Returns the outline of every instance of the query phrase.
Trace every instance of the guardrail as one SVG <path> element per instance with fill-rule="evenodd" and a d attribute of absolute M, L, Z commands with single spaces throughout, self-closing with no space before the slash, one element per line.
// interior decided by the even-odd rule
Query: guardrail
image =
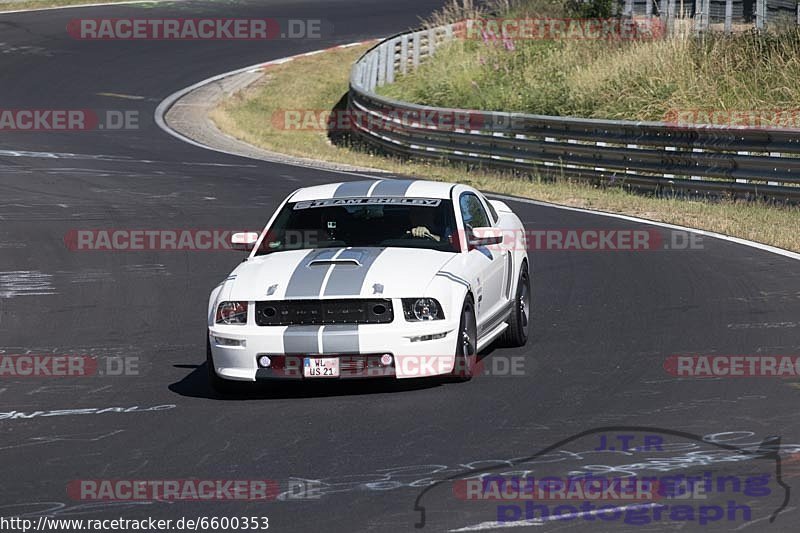
<path fill-rule="evenodd" d="M 502 112 L 489 112 L 428 107 L 395 100 L 376 94 L 377 88 L 414 69 L 440 45 L 458 35 L 459 26 L 452 24 L 432 29 L 418 30 L 389 38 L 369 50 L 355 64 L 351 73 L 348 105 L 355 134 L 363 141 L 388 153 L 407 157 L 443 160 L 515 170 L 550 177 L 562 176 L 663 192 L 728 194 L 735 197 L 784 199 L 795 201 L 800 199 L 800 130 L 710 126 L 679 126 L 662 122 L 643 122 L 556 117 Z M 441 127 L 442 120 L 427 121 L 431 117 L 455 117 L 453 127 Z"/>

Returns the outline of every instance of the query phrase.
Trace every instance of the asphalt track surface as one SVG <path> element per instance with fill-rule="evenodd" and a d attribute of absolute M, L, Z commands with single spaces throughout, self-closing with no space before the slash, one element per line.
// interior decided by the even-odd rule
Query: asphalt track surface
<path fill-rule="evenodd" d="M 696 506 L 731 500 L 752 506 L 751 522 L 726 517 L 703 526 L 694 518 L 632 525 L 587 514 L 534 527 L 544 530 L 615 531 L 712 530 L 795 531 L 799 516 L 794 496 L 771 524 L 768 518 L 798 486 L 800 439 L 797 391 L 786 378 L 676 379 L 662 369 L 670 354 L 800 354 L 800 278 L 797 261 L 721 240 L 704 239 L 702 249 L 637 252 L 533 252 L 534 312 L 532 339 L 523 350 L 496 349 L 484 355 L 483 364 L 524 357 L 523 376 L 480 376 L 465 384 L 430 382 L 332 384 L 259 390 L 249 398 L 220 398 L 206 384 L 204 356 L 205 309 L 209 291 L 242 259 L 236 252 L 73 252 L 64 245 L 63 236 L 72 229 L 128 228 L 143 229 L 260 228 L 281 199 L 298 186 L 353 179 L 350 175 L 249 160 L 208 151 L 180 142 L 158 129 L 151 116 L 166 95 L 200 80 L 234 68 L 329 46 L 391 34 L 412 26 L 440 1 L 297 0 L 277 2 L 212 2 L 110 7 L 0 15 L 0 108 L 137 110 L 141 128 L 122 132 L 0 132 L 0 347 L 5 354 L 48 353 L 138 358 L 138 375 L 115 377 L 4 379 L 0 382 L 0 516 L 103 518 L 268 516 L 273 531 L 405 531 L 414 529 L 425 507 L 426 530 L 442 532 L 496 520 L 497 504 L 459 501 L 445 480 L 492 467 L 491 473 L 527 471 L 530 475 L 635 471 L 644 474 L 770 475 L 769 496 L 713 495 Z M 67 36 L 66 22 L 77 17 L 270 17 L 325 19 L 335 30 L 321 39 L 256 42 L 83 42 Z M 315 498 L 261 502 L 93 502 L 70 499 L 66 486 L 76 479 L 186 479 L 275 479 L 284 491 L 293 479 L 317 480 Z M 587 214 L 512 202 L 528 229 L 639 229 L 638 224 Z M 601 434 L 613 441 L 616 434 L 637 434 L 636 449 L 597 452 Z M 719 443 L 741 445 L 751 452 L 769 436 L 780 436 L 780 454 L 749 454 L 719 447 Z M 670 445 L 662 450 L 641 448 L 644 436 L 658 434 Z M 121 409 L 47 416 L 57 409 Z M 650 426 L 649 430 L 602 429 L 610 426 Z M 588 432 L 533 458 L 552 444 Z M 100 96 L 99 92 L 133 96 L 141 99 Z M 775 476 L 778 457 L 783 487 Z"/>

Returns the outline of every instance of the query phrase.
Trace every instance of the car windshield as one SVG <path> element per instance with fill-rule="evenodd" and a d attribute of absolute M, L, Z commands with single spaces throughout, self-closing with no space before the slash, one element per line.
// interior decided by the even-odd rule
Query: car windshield
<path fill-rule="evenodd" d="M 263 255 L 279 251 L 336 247 L 399 247 L 432 249 L 447 252 L 459 252 L 459 247 L 452 201 L 442 199 L 391 197 L 364 197 L 360 198 L 339 198 L 289 203 L 285 205 L 270 228 L 256 255 Z"/>

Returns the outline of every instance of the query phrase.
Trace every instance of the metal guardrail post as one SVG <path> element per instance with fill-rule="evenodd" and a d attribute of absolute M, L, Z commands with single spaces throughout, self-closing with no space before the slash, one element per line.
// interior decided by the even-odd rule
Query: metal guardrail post
<path fill-rule="evenodd" d="M 386 43 L 382 43 L 379 47 L 379 53 L 377 56 L 377 81 L 376 88 L 385 85 L 386 75 L 386 56 L 388 48 Z"/>
<path fill-rule="evenodd" d="M 388 84 L 394 83 L 395 65 L 395 57 L 396 47 L 398 42 L 395 38 L 395 40 L 389 41 L 388 45 L 386 46 L 387 50 L 386 55 L 386 66 L 385 83 Z"/>
<path fill-rule="evenodd" d="M 668 0 L 667 14 L 668 12 L 667 29 L 667 35 L 670 36 L 675 33 L 675 25 L 677 14 L 676 4 L 676 0 Z"/>
<path fill-rule="evenodd" d="M 732 32 L 733 5 L 733 0 L 726 0 L 725 11 L 724 33 L 729 34 Z"/>
<path fill-rule="evenodd" d="M 756 0 L 756 28 L 759 30 L 764 30 L 766 26 L 767 11 L 766 6 L 766 0 Z"/>
<path fill-rule="evenodd" d="M 710 15 L 710 0 L 697 0 L 694 24 L 695 22 L 695 34 L 700 34 L 708 30 Z"/>
<path fill-rule="evenodd" d="M 633 16 L 634 5 L 634 1 L 632 0 L 625 0 L 624 2 L 624 6 L 622 16 L 626 18 L 629 18 Z"/>
<path fill-rule="evenodd" d="M 401 72 L 403 75 L 407 74 L 408 68 L 408 46 L 409 42 L 407 33 L 401 37 L 401 47 L 400 60 Z"/>
<path fill-rule="evenodd" d="M 374 92 L 378 85 L 378 81 L 380 78 L 379 71 L 380 73 L 380 58 L 378 54 L 375 54 L 371 63 L 370 82 L 369 86 L 371 92 Z"/>
<path fill-rule="evenodd" d="M 420 62 L 421 50 L 421 45 L 420 32 L 415 32 L 413 35 L 413 49 L 412 53 L 413 61 L 413 65 L 415 69 L 419 66 Z"/>

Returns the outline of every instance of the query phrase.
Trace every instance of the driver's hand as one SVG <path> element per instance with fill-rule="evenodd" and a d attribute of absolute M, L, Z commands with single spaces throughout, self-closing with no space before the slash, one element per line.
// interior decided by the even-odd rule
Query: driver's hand
<path fill-rule="evenodd" d="M 440 241 L 440 237 L 436 235 L 432 234 L 428 228 L 423 226 L 420 226 L 412 228 L 411 233 L 414 237 L 421 238 L 429 238 L 434 240 L 438 242 Z"/>

